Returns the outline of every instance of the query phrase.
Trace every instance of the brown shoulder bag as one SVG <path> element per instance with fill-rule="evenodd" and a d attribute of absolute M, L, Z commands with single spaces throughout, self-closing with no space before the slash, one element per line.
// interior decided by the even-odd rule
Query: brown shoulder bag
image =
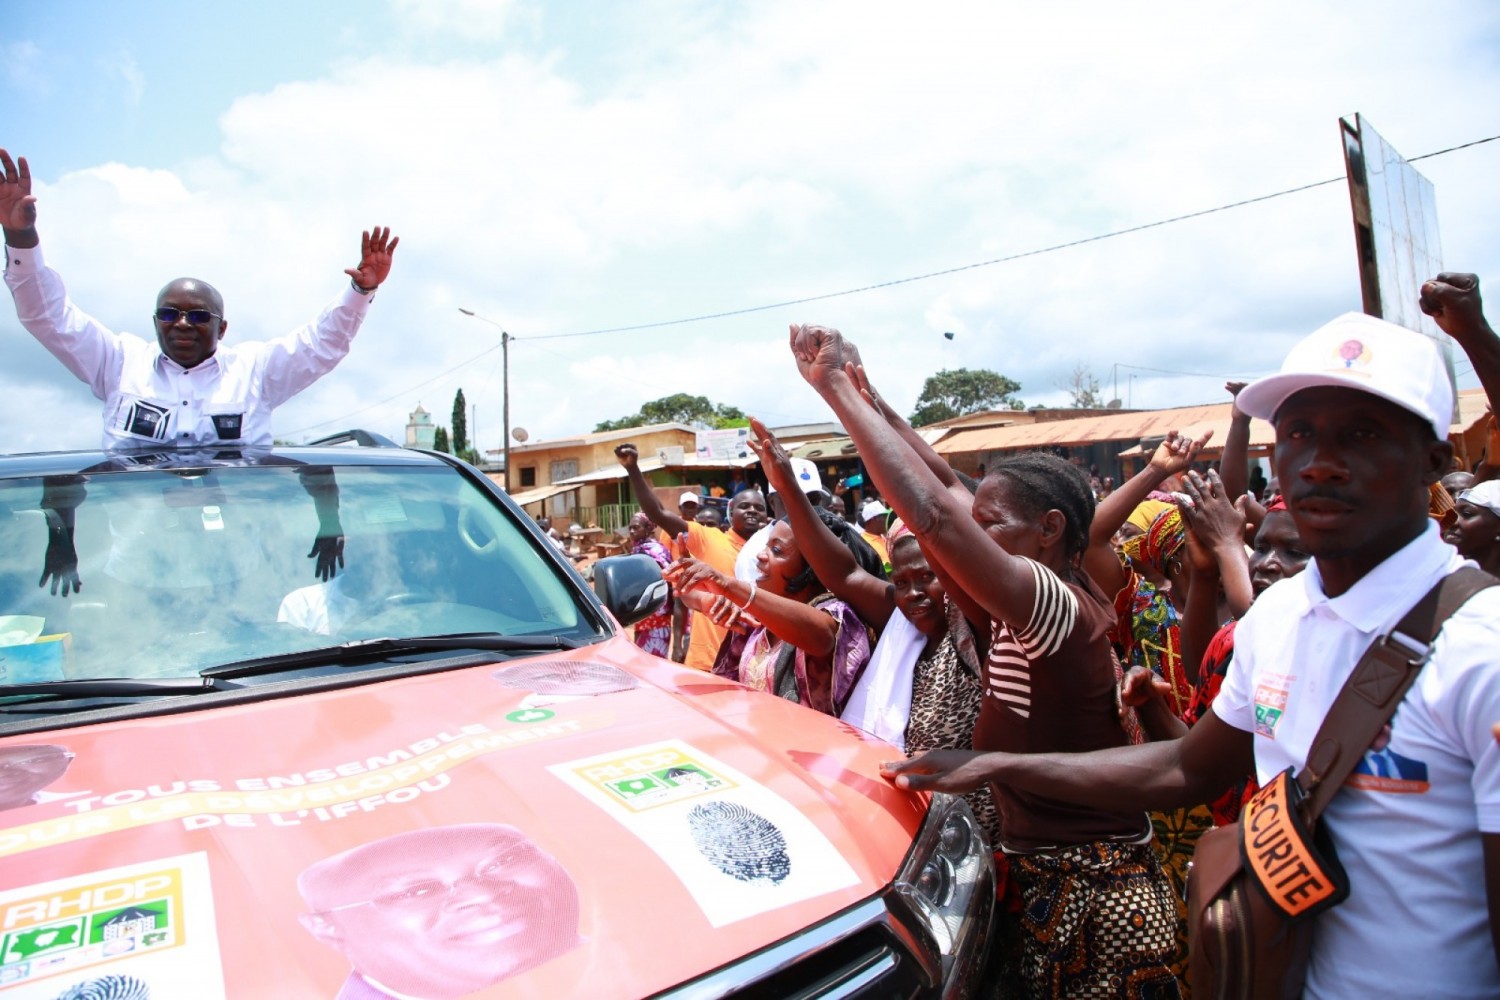
<path fill-rule="evenodd" d="M 1243 809 L 1239 823 L 1206 832 L 1197 843 L 1188 883 L 1191 982 L 1196 995 L 1221 1000 L 1294 1000 L 1302 994 L 1314 918 L 1348 896 L 1348 882 L 1318 817 L 1389 720 L 1429 657 L 1431 645 L 1447 618 L 1474 594 L 1500 581 L 1473 567 L 1463 567 L 1443 579 L 1389 632 L 1368 647 L 1328 712 L 1311 745 L 1305 768 L 1294 777 L 1290 768 L 1262 787 Z"/>

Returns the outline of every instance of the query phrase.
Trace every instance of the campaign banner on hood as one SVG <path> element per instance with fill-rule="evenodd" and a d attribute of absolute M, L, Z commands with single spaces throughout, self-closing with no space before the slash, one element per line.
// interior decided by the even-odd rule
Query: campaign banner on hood
<path fill-rule="evenodd" d="M 826 836 L 790 803 L 731 767 L 682 741 L 665 741 L 554 765 L 551 771 L 596 804 L 659 855 L 687 889 L 715 928 L 854 884 L 858 877 Z"/>
<path fill-rule="evenodd" d="M 202 852 L 114 868 L 0 892 L 0 995 L 7 997 L 108 997 L 123 1000 L 212 1000 L 225 997 L 207 858 Z"/>

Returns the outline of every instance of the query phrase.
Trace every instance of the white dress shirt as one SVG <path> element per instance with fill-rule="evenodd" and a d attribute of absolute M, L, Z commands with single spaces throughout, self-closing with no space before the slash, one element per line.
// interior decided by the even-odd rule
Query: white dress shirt
<path fill-rule="evenodd" d="M 222 344 L 210 358 L 187 370 L 163 354 L 155 341 L 110 331 L 70 302 L 60 276 L 45 265 L 41 248 L 22 249 L 6 246 L 6 284 L 11 289 L 20 323 L 104 403 L 103 447 L 271 445 L 271 411 L 333 369 L 346 356 L 373 297 L 349 287 L 313 321 L 282 337 L 266 341 Z"/>

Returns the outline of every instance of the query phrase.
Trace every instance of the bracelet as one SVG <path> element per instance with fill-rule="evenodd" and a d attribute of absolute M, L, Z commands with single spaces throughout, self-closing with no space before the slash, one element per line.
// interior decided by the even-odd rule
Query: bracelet
<path fill-rule="evenodd" d="M 754 601 L 758 589 L 756 583 L 752 581 L 750 584 L 750 589 L 749 594 L 743 604 L 737 605 L 743 610 L 748 609 L 749 605 Z"/>
<path fill-rule="evenodd" d="M 355 291 L 364 296 L 368 296 L 374 293 L 379 285 L 368 288 L 359 285 L 355 280 L 351 278 L 351 285 Z"/>

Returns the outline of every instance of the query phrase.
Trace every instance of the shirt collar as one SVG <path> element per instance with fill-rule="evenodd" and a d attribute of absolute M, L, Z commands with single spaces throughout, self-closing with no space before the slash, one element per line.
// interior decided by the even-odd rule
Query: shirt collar
<path fill-rule="evenodd" d="M 1439 579 L 1453 561 L 1454 550 L 1442 541 L 1438 525 L 1430 517 L 1423 532 L 1360 579 L 1346 593 L 1330 598 L 1325 593 L 1316 558 L 1311 562 L 1303 574 L 1310 609 L 1323 603 L 1337 616 L 1359 631 L 1369 633 L 1392 624 L 1414 604 L 1414 595 L 1419 598 Z"/>
<path fill-rule="evenodd" d="M 219 353 L 217 349 L 214 354 L 191 369 L 185 368 L 164 354 L 159 351 L 156 360 L 157 369 L 161 372 L 171 374 L 194 374 L 200 372 L 210 372 L 216 369 L 219 363 Z"/>

